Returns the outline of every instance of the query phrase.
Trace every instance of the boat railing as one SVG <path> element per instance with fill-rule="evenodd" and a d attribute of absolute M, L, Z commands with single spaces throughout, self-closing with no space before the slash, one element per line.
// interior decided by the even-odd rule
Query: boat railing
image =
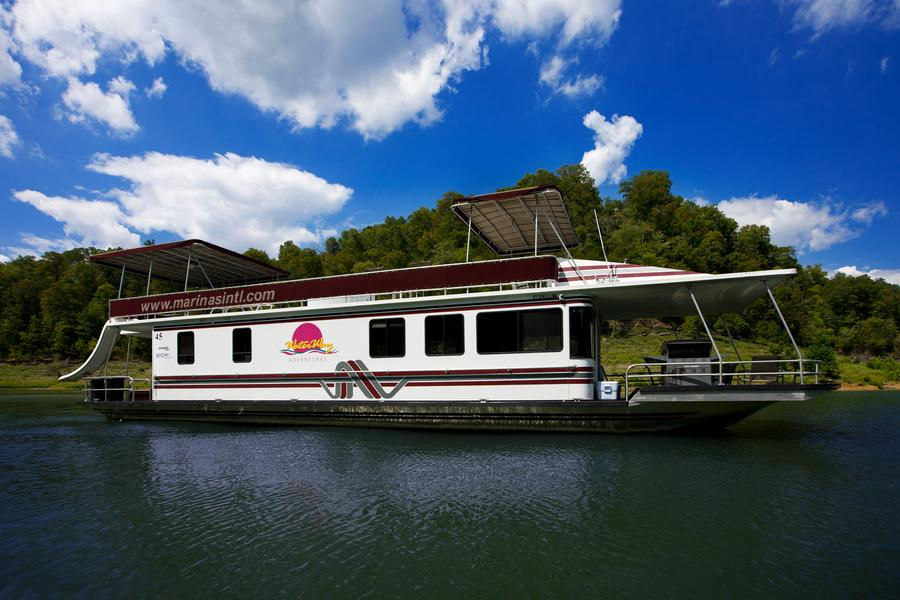
<path fill-rule="evenodd" d="M 116 375 L 84 378 L 84 401 L 104 402 L 111 401 L 134 401 L 138 397 L 146 395 L 149 400 L 151 385 L 149 378 L 135 378 L 125 375 Z"/>
<path fill-rule="evenodd" d="M 623 375 L 625 398 L 630 398 L 630 389 L 640 387 L 640 383 L 649 380 L 651 385 L 728 385 L 785 383 L 789 377 L 795 383 L 804 383 L 806 378 L 811 378 L 817 385 L 819 378 L 819 368 L 821 361 L 806 359 L 773 359 L 769 360 L 745 360 L 731 361 L 705 360 L 678 362 L 654 362 L 630 364 Z"/>

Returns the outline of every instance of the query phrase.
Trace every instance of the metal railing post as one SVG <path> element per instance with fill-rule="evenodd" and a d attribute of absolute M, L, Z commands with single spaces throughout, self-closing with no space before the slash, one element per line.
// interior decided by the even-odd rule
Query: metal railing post
<path fill-rule="evenodd" d="M 804 378 L 803 357 L 797 344 L 776 301 L 774 296 L 766 281 L 762 282 L 774 307 L 780 319 L 782 324 L 785 329 L 798 357 L 799 362 L 800 382 L 802 386 L 804 383 Z"/>
<path fill-rule="evenodd" d="M 689 293 L 702 324 L 712 344 L 714 350 L 718 359 L 719 367 L 719 385 L 722 385 L 723 377 L 723 361 L 713 337 L 691 288 L 688 288 Z"/>

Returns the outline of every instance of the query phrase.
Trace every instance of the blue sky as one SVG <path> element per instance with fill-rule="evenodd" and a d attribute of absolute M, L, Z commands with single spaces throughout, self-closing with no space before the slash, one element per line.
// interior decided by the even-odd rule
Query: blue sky
<path fill-rule="evenodd" d="M 802 262 L 851 273 L 871 272 L 899 283 L 900 167 L 900 0 L 687 0 L 680 2 L 613 0 L 419 0 L 364 4 L 338 1 L 250 3 L 244 6 L 188 1 L 73 3 L 68 0 L 34 0 L 0 4 L 0 260 L 87 244 L 103 247 L 199 236 L 242 251 L 252 245 L 274 253 L 285 238 L 313 246 L 346 226 L 362 226 L 433 204 L 447 189 L 473 195 L 511 184 L 528 171 L 582 161 L 594 175 L 604 196 L 617 196 L 618 181 L 643 169 L 668 169 L 677 193 L 701 203 L 714 203 L 739 222 L 769 224 L 776 242 L 795 246 Z"/>

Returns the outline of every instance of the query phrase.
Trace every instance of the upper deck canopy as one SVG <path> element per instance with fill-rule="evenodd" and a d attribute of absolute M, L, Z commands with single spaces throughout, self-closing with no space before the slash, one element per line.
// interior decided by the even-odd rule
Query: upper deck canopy
<path fill-rule="evenodd" d="M 130 249 L 112 251 L 93 255 L 89 260 L 101 265 L 126 271 L 133 274 L 146 275 L 180 283 L 187 281 L 188 285 L 202 287 L 221 287 L 275 280 L 287 277 L 289 272 L 258 260 L 198 239 L 191 239 L 181 241 L 151 245 Z"/>
<path fill-rule="evenodd" d="M 471 218 L 471 230 L 498 254 L 507 255 L 560 250 L 563 246 L 577 246 L 577 238 L 559 189 L 554 186 L 536 186 L 467 197 L 452 205 L 451 209 L 468 226 Z"/>

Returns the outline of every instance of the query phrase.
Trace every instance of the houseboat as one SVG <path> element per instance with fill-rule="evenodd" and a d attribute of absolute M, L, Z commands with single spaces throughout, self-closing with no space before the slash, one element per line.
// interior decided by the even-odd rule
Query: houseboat
<path fill-rule="evenodd" d="M 760 298 L 767 298 L 787 330 L 771 289 L 795 275 L 793 269 L 723 274 L 711 274 L 606 261 L 575 260 L 568 250 L 578 242 L 559 189 L 545 185 L 465 198 L 451 207 L 471 235 L 480 237 L 499 256 L 496 260 L 468 262 L 450 264 L 291 280 L 284 270 L 197 239 L 95 254 L 91 261 L 121 271 L 119 297 L 109 302 L 109 318 L 89 359 L 60 380 L 85 379 L 84 403 L 113 419 L 152 419 L 285 425 L 347 425 L 386 427 L 565 431 L 632 432 L 724 427 L 773 403 L 804 401 L 836 387 L 819 381 L 817 362 L 804 359 L 795 343 L 796 357 L 723 358 L 705 316 L 739 311 Z M 676 340 L 664 345 L 661 353 L 616 373 L 604 371 L 597 332 L 600 321 L 697 315 L 708 337 L 702 340 Z M 152 377 L 141 381 L 125 374 L 106 374 L 106 366 L 118 339 L 148 338 L 152 346 Z M 121 298 L 126 273 L 146 278 L 146 296 Z M 180 292 L 149 295 L 153 277 L 177 283 Z"/>

